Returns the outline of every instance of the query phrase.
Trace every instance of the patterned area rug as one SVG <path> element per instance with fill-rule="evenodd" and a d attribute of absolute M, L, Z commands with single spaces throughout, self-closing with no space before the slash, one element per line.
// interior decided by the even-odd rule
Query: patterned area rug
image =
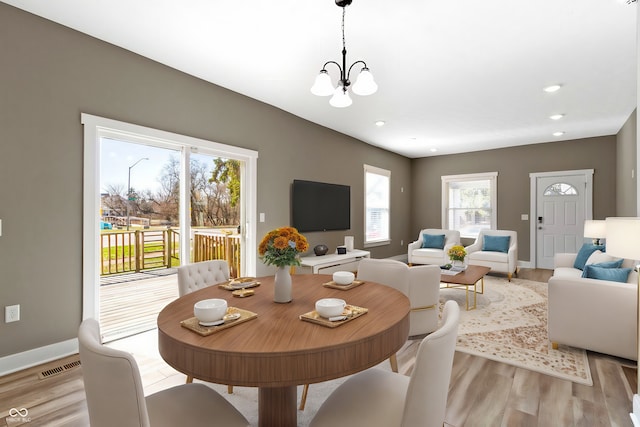
<path fill-rule="evenodd" d="M 547 336 L 547 284 L 515 278 L 510 282 L 505 278 L 493 276 L 486 276 L 484 282 L 484 294 L 477 294 L 477 310 L 465 311 L 465 289 L 441 289 L 440 301 L 455 300 L 462 309 L 456 350 L 460 351 L 586 385 L 593 385 L 586 350 L 560 345 L 558 350 L 553 350 Z"/>

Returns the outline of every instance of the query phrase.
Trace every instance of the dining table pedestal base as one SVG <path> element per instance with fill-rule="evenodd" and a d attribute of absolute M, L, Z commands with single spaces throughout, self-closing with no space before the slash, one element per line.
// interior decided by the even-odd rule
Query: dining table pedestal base
<path fill-rule="evenodd" d="M 259 427 L 274 427 L 297 426 L 297 386 L 274 387 L 259 387 Z"/>

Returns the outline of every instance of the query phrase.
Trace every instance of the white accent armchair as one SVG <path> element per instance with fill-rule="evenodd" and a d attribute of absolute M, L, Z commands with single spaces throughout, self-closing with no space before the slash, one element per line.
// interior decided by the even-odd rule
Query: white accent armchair
<path fill-rule="evenodd" d="M 181 266 L 177 269 L 179 295 L 182 296 L 205 287 L 224 282 L 230 279 L 229 265 L 226 260 L 209 260 Z"/>
<path fill-rule="evenodd" d="M 422 264 L 444 265 L 449 262 L 447 252 L 452 246 L 460 244 L 460 232 L 456 230 L 432 229 L 423 229 L 420 232 L 417 240 L 408 245 L 408 259 L 409 265 Z M 424 234 L 435 236 L 444 235 L 444 244 L 442 248 L 423 247 L 424 239 Z"/>
<path fill-rule="evenodd" d="M 202 426 L 240 427 L 249 426 L 249 422 L 242 414 L 217 392 L 203 384 L 184 384 L 160 391 L 145 397 L 139 370 L 135 358 L 129 353 L 103 346 L 101 342 L 99 323 L 94 319 L 87 319 L 80 324 L 78 335 L 80 356 L 90 422 L 92 427 L 106 427 L 119 426 L 123 427 Z"/>
<path fill-rule="evenodd" d="M 517 232 L 508 230 L 481 230 L 475 242 L 471 245 L 466 247 L 467 255 L 466 261 L 468 265 L 476 265 L 490 267 L 492 272 L 497 272 L 506 273 L 510 282 L 513 274 L 517 275 L 517 261 L 518 259 Z M 500 239 L 509 238 L 508 244 L 499 249 L 500 244 L 496 242 L 495 236 Z M 485 236 L 490 236 L 486 240 Z"/>
<path fill-rule="evenodd" d="M 350 378 L 337 388 L 322 405 L 310 423 L 311 427 L 359 426 L 375 427 L 406 426 L 443 427 L 459 322 L 459 308 L 456 302 L 448 301 L 445 305 L 443 313 L 443 325 L 435 332 L 423 339 L 418 349 L 415 365 L 410 377 L 376 368 L 369 369 Z"/>
<path fill-rule="evenodd" d="M 357 280 L 372 281 L 392 287 L 403 293 L 409 298 L 411 307 L 409 336 L 427 334 L 437 329 L 440 283 L 440 268 L 435 265 L 427 265 L 410 267 L 399 261 L 388 259 L 377 259 L 365 258 L 360 261 L 357 272 Z"/>

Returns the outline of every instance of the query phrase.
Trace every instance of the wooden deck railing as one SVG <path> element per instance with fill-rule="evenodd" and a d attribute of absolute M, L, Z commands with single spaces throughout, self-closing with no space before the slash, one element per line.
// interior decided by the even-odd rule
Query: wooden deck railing
<path fill-rule="evenodd" d="M 217 234 L 213 234 L 195 233 L 193 240 L 193 262 L 197 262 L 216 259 L 226 259 L 229 264 L 231 277 L 238 277 L 240 270 L 240 236 L 228 234 L 223 235 Z"/>
<path fill-rule="evenodd" d="M 138 272 L 151 269 L 176 267 L 180 265 L 179 250 L 179 233 L 171 229 L 158 230 L 115 231 L 101 234 L 100 247 L 102 255 L 101 274 L 106 275 L 130 272 Z M 240 270 L 240 239 L 238 235 L 224 234 L 209 232 L 195 232 L 193 237 L 192 262 L 196 262 L 217 259 L 226 259 L 229 264 L 231 277 L 237 277 Z"/>

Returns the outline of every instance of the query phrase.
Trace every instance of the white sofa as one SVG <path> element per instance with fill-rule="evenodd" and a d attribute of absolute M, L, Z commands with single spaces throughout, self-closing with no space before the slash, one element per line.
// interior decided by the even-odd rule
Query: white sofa
<path fill-rule="evenodd" d="M 513 273 L 517 273 L 518 248 L 517 239 L 517 232 L 509 230 L 483 230 L 479 232 L 478 236 L 473 244 L 466 247 L 467 255 L 466 261 L 468 265 L 475 265 L 489 267 L 492 272 L 497 272 L 506 273 L 510 282 Z M 483 250 L 484 244 L 485 236 L 492 236 L 509 237 L 509 243 L 507 252 L 503 252 L 488 250 Z"/>
<path fill-rule="evenodd" d="M 456 230 L 434 229 L 423 229 L 420 232 L 417 240 L 408 244 L 408 261 L 409 265 L 423 264 L 430 265 L 436 265 L 440 266 L 449 263 L 449 259 L 447 253 L 450 248 L 455 245 L 460 245 L 460 232 Z M 433 235 L 445 235 L 444 248 L 423 248 L 424 234 Z"/>
<path fill-rule="evenodd" d="M 548 336 L 554 348 L 562 344 L 633 360 L 637 360 L 638 353 L 637 338 L 638 319 L 637 314 L 638 297 L 637 292 L 637 273 L 632 271 L 625 283 L 581 277 L 583 271 L 573 267 L 577 253 L 557 253 L 554 259 L 555 265 L 554 274 L 548 282 Z M 624 260 L 622 267 L 633 267 L 633 261 Z"/>

